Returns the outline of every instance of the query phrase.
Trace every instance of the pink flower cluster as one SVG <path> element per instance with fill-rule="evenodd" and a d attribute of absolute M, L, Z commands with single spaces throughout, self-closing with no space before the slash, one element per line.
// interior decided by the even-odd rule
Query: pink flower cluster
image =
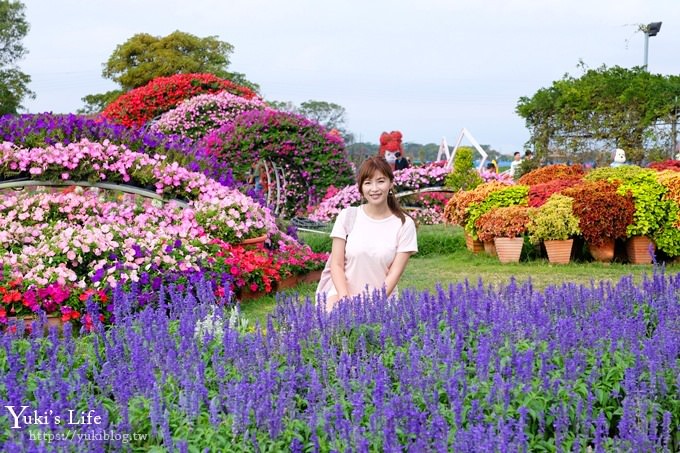
<path fill-rule="evenodd" d="M 214 129 L 218 129 L 224 124 L 232 121 L 243 112 L 251 110 L 263 110 L 268 107 L 263 101 L 257 98 L 249 99 L 232 94 L 227 91 L 223 91 L 215 94 L 202 94 L 189 99 L 173 109 L 163 114 L 151 127 L 151 131 L 181 135 L 196 140 L 201 138 Z"/>
<path fill-rule="evenodd" d="M 200 202 L 199 212 L 207 212 L 210 203 L 216 203 L 220 209 L 231 207 L 228 214 L 201 216 L 202 227 L 206 230 L 218 229 L 224 232 L 226 237 L 241 239 L 260 235 L 265 231 L 277 229 L 271 212 L 237 190 L 226 187 L 200 173 L 190 171 L 175 162 L 168 162 L 160 155 L 151 156 L 131 151 L 123 146 L 113 145 L 107 142 L 97 143 L 83 140 L 65 146 L 61 144 L 39 148 L 28 149 L 19 147 L 9 142 L 0 144 L 0 169 L 1 173 L 28 171 L 37 179 L 50 179 L 50 175 L 59 175 L 60 180 L 83 179 L 72 177 L 76 175 L 86 175 L 86 179 L 98 181 L 121 182 L 137 181 L 154 184 L 157 193 L 169 198 L 179 197 Z M 230 228 L 236 228 L 232 235 L 226 231 Z"/>
<path fill-rule="evenodd" d="M 394 174 L 395 180 L 395 188 L 397 192 L 444 185 L 444 180 L 449 171 L 445 166 L 446 162 L 442 161 L 396 171 Z M 352 184 L 336 192 L 331 196 L 324 199 L 309 215 L 309 219 L 320 222 L 329 222 L 333 221 L 340 211 L 346 207 L 359 204 L 361 200 L 361 196 L 356 185 Z M 431 214 L 427 217 L 432 219 L 435 214 Z"/>
<path fill-rule="evenodd" d="M 140 169 L 145 166 L 157 166 L 165 157 L 159 155 L 152 157 L 145 154 L 131 151 L 127 147 L 112 144 L 107 141 L 100 143 L 92 142 L 84 138 L 81 142 L 64 145 L 60 143 L 42 148 L 22 148 L 10 142 L 3 142 L 0 146 L 0 169 L 4 174 L 11 173 L 28 172 L 32 177 L 59 180 L 97 180 L 117 182 L 127 182 L 131 181 L 130 170 Z"/>
<path fill-rule="evenodd" d="M 14 277 L 19 277 L 40 287 L 47 287 L 52 281 L 64 285 L 71 283 L 82 289 L 92 286 L 99 287 L 107 284 L 114 288 L 119 281 L 136 281 L 141 270 L 148 269 L 151 265 L 172 270 L 198 270 L 198 264 L 209 256 L 207 245 L 211 238 L 195 220 L 193 210 L 180 208 L 173 202 L 158 207 L 129 195 L 121 196 L 125 199 L 107 199 L 96 190 L 88 190 L 81 193 L 43 193 L 5 193 L 0 205 L 0 244 L 4 250 L 0 255 L 0 266 L 9 265 Z M 183 247 L 168 251 L 166 246 L 180 239 Z M 105 274 L 92 285 L 89 280 L 101 269 Z M 121 266 L 111 266 L 113 260 Z"/>
<path fill-rule="evenodd" d="M 427 187 L 444 186 L 444 181 L 450 170 L 446 168 L 446 161 L 439 161 L 426 164 L 422 166 L 413 166 L 403 170 L 395 171 L 395 185 L 398 191 L 416 190 Z"/>

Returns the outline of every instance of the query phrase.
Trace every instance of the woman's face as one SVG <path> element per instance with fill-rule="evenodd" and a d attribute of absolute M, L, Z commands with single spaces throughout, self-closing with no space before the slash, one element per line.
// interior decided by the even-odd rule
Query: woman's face
<path fill-rule="evenodd" d="M 375 172 L 372 176 L 364 180 L 362 184 L 361 191 L 362 194 L 367 201 L 367 203 L 377 205 L 386 204 L 389 191 L 393 185 L 387 176 L 379 172 Z"/>

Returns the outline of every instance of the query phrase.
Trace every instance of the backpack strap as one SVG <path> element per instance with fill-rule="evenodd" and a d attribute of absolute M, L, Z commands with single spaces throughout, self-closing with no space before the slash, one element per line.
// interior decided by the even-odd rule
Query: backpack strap
<path fill-rule="evenodd" d="M 351 232 L 353 228 L 356 219 L 358 207 L 352 206 L 351 205 L 348 209 L 347 215 L 345 219 L 345 224 L 344 224 L 347 235 L 348 236 Z"/>

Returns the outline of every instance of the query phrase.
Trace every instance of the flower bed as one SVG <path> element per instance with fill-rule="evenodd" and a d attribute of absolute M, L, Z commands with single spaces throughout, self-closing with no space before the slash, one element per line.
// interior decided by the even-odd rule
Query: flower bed
<path fill-rule="evenodd" d="M 268 233 L 272 250 L 281 242 L 295 244 L 294 239 L 280 232 L 270 212 L 237 190 L 227 188 L 199 173 L 191 172 L 174 162 L 168 164 L 161 155 L 153 157 L 114 145 L 83 142 L 27 150 L 6 142 L 1 145 L 0 174 L 26 172 L 36 179 L 81 180 L 133 183 L 140 185 L 151 184 L 157 193 L 169 198 L 188 198 L 188 208 L 182 209 L 174 203 L 155 205 L 149 200 L 96 189 L 59 191 L 43 190 L 5 191 L 0 202 L 0 241 L 4 247 L 0 251 L 0 267 L 4 269 L 0 284 L 11 292 L 11 304 L 0 315 L 0 323 L 8 316 L 35 312 L 41 308 L 49 313 L 60 312 L 63 316 L 77 318 L 83 312 L 85 299 L 80 298 L 89 291 L 109 290 L 119 284 L 141 283 L 151 286 L 155 278 L 173 273 L 184 275 L 200 272 L 211 272 L 215 280 L 216 291 L 224 291 L 225 286 L 237 291 L 239 284 L 228 271 L 214 267 L 211 260 L 217 251 L 212 240 L 217 239 L 230 244 Z M 31 293 L 48 290 L 57 291 L 56 296 L 32 298 Z"/>
<path fill-rule="evenodd" d="M 312 301 L 281 300 L 267 330 L 249 334 L 250 327 L 217 306 L 208 285 L 198 282 L 185 289 L 163 288 L 163 304 L 129 317 L 138 295 L 115 292 L 114 303 L 119 324 L 103 332 L 92 312 L 94 333 L 83 339 L 73 338 L 67 328 L 62 338 L 17 338 L 20 333 L 0 336 L 0 399 L 3 405 L 61 417 L 62 423 L 26 424 L 0 432 L 0 440 L 7 451 L 23 451 L 34 445 L 27 431 L 43 436 L 69 432 L 100 434 L 93 441 L 56 440 L 49 445 L 61 450 L 79 451 L 163 448 L 182 451 L 196 444 L 215 452 L 228 445 L 234 450 L 407 451 L 677 451 L 680 446 L 678 385 L 680 345 L 678 341 L 680 278 L 656 274 L 637 286 L 627 277 L 615 285 L 559 286 L 536 292 L 530 283 L 494 287 L 465 283 L 424 294 L 403 290 L 396 304 L 379 297 L 347 303 L 330 316 L 313 307 Z M 69 409 L 100 417 L 95 425 L 68 426 Z M 103 433 L 117 433 L 119 437 L 105 440 Z"/>

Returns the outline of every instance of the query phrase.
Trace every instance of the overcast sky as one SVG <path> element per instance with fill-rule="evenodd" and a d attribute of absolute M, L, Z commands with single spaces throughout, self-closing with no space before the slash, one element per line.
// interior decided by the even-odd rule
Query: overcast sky
<path fill-rule="evenodd" d="M 649 39 L 649 72 L 680 75 L 680 0 L 334 0 L 23 0 L 31 29 L 23 42 L 30 54 L 18 64 L 32 79 L 31 87 L 38 97 L 25 103 L 30 112 L 72 113 L 83 106 L 81 97 L 117 88 L 115 84 L 101 76 L 102 65 L 117 47 L 139 32 L 164 37 L 177 29 L 201 37 L 214 36 L 235 46 L 230 69 L 245 74 L 249 80 L 259 84 L 264 99 L 299 103 L 309 100 L 333 102 L 346 108 L 348 130 L 363 141 L 377 143 L 382 131 L 401 130 L 406 142 L 439 143 L 444 136 L 452 146 L 464 127 L 481 143 L 507 154 L 521 149 L 530 135 L 515 110 L 519 97 L 530 96 L 567 73 L 580 77 L 579 60 L 591 68 L 616 65 L 628 68 L 644 64 L 644 36 L 638 26 L 658 21 L 664 22 L 658 35 Z"/>

